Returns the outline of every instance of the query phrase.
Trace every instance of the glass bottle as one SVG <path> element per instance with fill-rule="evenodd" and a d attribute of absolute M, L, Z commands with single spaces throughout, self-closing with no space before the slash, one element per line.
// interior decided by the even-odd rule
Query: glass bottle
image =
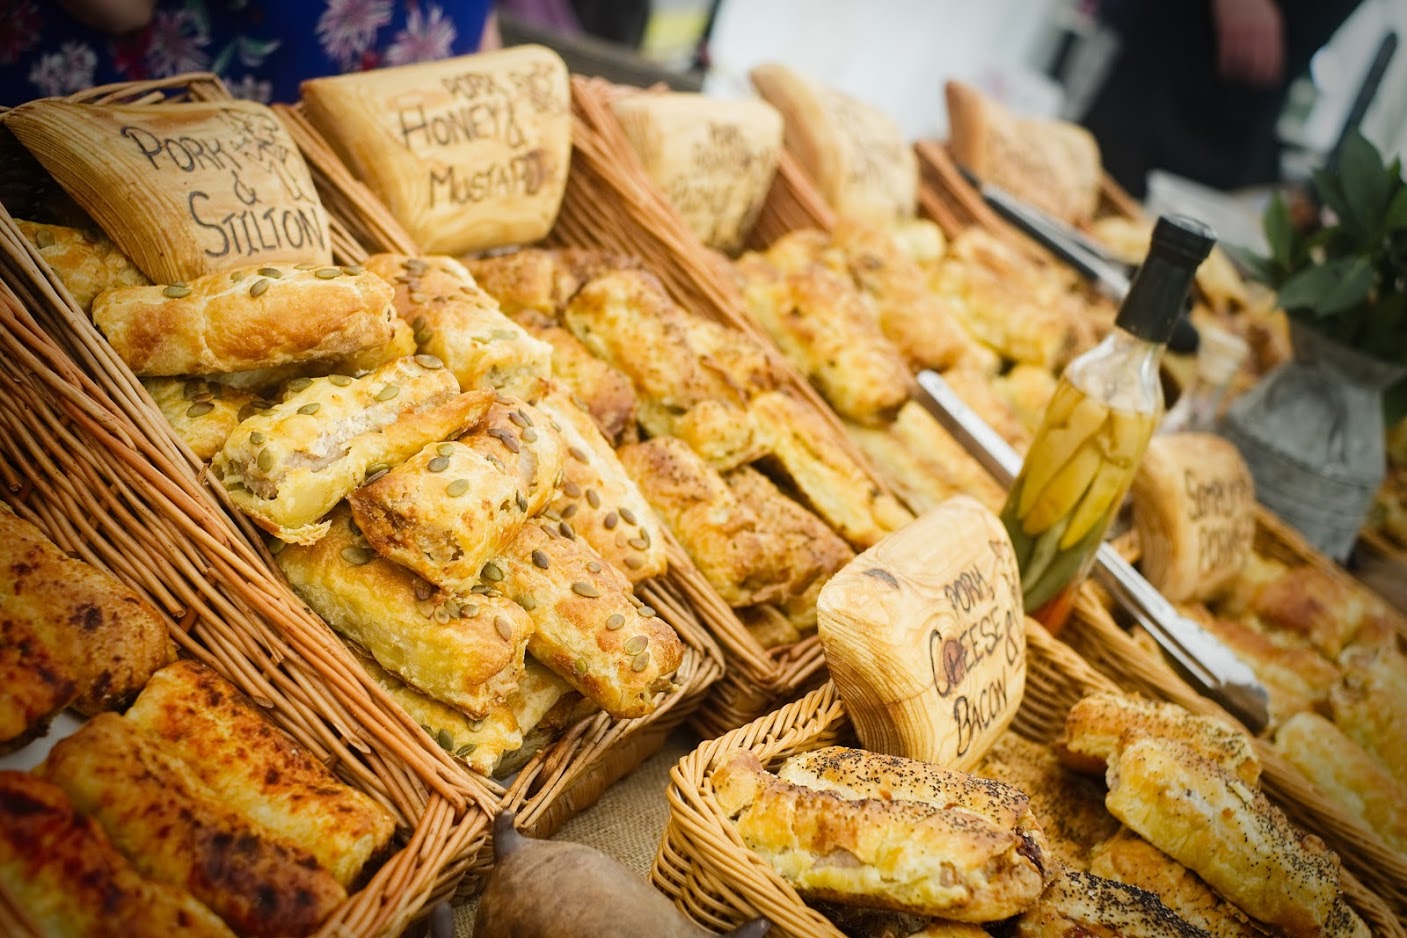
<path fill-rule="evenodd" d="M 1155 225 L 1151 246 L 1120 308 L 1114 329 L 1102 342 L 1070 363 L 1064 372 L 1001 513 L 1018 558 L 1026 612 L 1055 632 L 1062 626 L 1108 528 L 1123 501 L 1148 442 L 1162 417 L 1163 399 L 1159 368 L 1165 344 L 1182 309 L 1196 270 L 1215 242 L 1206 226 L 1183 216 L 1164 216 Z"/>
<path fill-rule="evenodd" d="M 1194 379 L 1168 411 L 1159 428 L 1158 433 L 1197 432 L 1213 432 L 1219 420 L 1219 409 L 1231 382 L 1249 353 L 1249 348 L 1244 340 L 1232 333 L 1214 326 L 1205 325 L 1200 328 L 1200 343 L 1198 347 Z"/>

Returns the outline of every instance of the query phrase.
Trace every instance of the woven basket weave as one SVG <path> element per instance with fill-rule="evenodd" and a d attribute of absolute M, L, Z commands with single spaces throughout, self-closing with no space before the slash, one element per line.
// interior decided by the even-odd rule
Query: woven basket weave
<path fill-rule="evenodd" d="M 775 924 L 770 934 L 790 938 L 841 938 L 842 933 L 804 901 L 761 857 L 747 849 L 716 800 L 708 778 L 726 753 L 741 748 L 753 752 L 770 769 L 793 754 L 838 744 L 855 745 L 853 732 L 834 684 L 827 685 L 744 727 L 704 744 L 680 761 L 670 775 L 670 817 L 651 872 L 652 881 L 687 914 L 706 927 L 724 931 L 760 914 Z M 1024 699 L 1011 728 L 1029 739 L 1045 744 L 1061 734 L 1069 707 L 1088 693 L 1114 689 L 1111 682 L 1036 624 L 1027 630 L 1028 675 Z M 1381 899 L 1345 871 L 1342 875 L 1343 893 L 1376 935 L 1401 937 L 1405 931 Z"/>

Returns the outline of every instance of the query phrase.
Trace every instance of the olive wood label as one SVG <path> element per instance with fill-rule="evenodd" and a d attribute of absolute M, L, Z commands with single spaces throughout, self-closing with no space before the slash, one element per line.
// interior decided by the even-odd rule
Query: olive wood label
<path fill-rule="evenodd" d="M 1213 434 L 1187 433 L 1154 437 L 1148 448 L 1132 486 L 1135 524 L 1142 550 L 1141 568 L 1146 578 L 1172 601 L 1198 601 L 1212 598 L 1236 578 L 1252 548 L 1255 534 L 1255 488 L 1249 469 L 1233 444 Z"/>
<path fill-rule="evenodd" d="M 7 115 L 5 124 L 133 262 L 156 283 L 184 281 L 215 271 L 261 264 L 330 263 L 332 259 L 327 217 L 301 155 L 270 108 L 250 102 L 192 103 L 151 106 L 92 106 L 49 99 L 26 104 Z"/>
<path fill-rule="evenodd" d="M 548 233 L 555 221 L 567 179 L 571 143 L 570 102 L 566 66 L 554 52 L 539 46 L 520 46 L 502 51 L 307 81 L 301 86 L 307 114 L 353 172 L 379 197 L 426 253 L 454 254 L 538 240 Z"/>
<path fill-rule="evenodd" d="M 1023 699 L 1026 671 L 1025 621 L 1018 569 L 1009 538 L 996 516 L 971 497 L 958 495 L 858 556 L 826 584 L 820 595 L 818 630 L 832 678 L 840 691 L 865 748 L 962 769 L 972 768 L 1010 723 Z"/>

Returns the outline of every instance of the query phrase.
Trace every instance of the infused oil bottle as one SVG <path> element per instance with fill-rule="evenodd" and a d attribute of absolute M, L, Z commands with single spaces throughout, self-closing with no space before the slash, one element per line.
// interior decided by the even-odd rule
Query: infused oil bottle
<path fill-rule="evenodd" d="M 1062 626 L 1099 547 L 1128 490 L 1145 449 L 1162 416 L 1163 400 L 1159 369 L 1166 341 L 1184 306 L 1196 269 L 1214 245 L 1214 236 L 1203 224 L 1183 216 L 1164 216 L 1155 225 L 1150 248 L 1120 308 L 1114 329 L 1100 344 L 1071 362 L 1064 372 L 1001 513 L 1016 552 L 1026 612 L 1055 632 Z"/>

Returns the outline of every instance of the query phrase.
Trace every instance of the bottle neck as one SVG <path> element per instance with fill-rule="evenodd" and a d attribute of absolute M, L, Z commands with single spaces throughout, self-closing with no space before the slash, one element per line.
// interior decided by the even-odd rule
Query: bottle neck
<path fill-rule="evenodd" d="M 1163 405 L 1163 394 L 1159 371 L 1164 347 L 1161 343 L 1142 338 L 1116 326 L 1100 343 L 1079 357 L 1067 367 L 1063 377 L 1085 394 L 1098 398 L 1112 407 L 1128 412 L 1149 414 L 1160 412 Z"/>
<path fill-rule="evenodd" d="M 1162 344 L 1166 343 L 1177 320 L 1181 315 L 1195 275 L 1195 268 L 1150 254 L 1139 269 L 1120 308 L 1116 321 L 1118 328 L 1141 339 Z"/>

